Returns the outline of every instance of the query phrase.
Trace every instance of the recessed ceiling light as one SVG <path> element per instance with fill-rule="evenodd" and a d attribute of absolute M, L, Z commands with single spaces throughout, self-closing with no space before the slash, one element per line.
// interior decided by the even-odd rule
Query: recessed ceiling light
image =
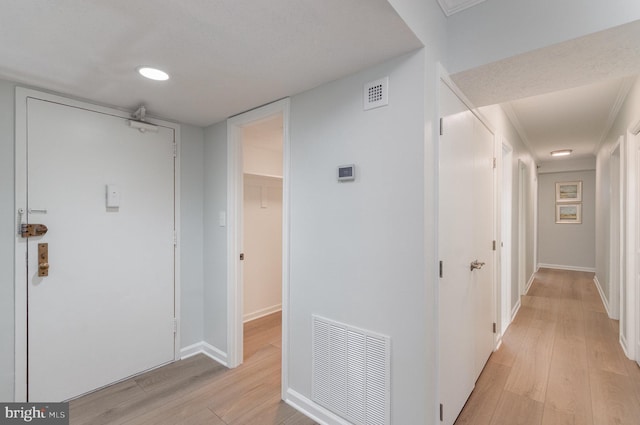
<path fill-rule="evenodd" d="M 560 150 L 552 151 L 550 154 L 555 157 L 558 156 L 567 156 L 571 154 L 573 150 L 569 149 L 562 149 L 564 150 Z"/>
<path fill-rule="evenodd" d="M 146 78 L 158 81 L 165 81 L 169 79 L 169 75 L 165 72 L 161 70 L 155 68 L 147 67 L 140 67 L 137 72 Z"/>

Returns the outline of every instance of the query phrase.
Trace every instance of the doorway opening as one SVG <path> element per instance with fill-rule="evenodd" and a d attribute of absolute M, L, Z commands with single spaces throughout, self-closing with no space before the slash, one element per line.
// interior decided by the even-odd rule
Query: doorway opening
<path fill-rule="evenodd" d="M 511 257 L 512 247 L 512 186 L 513 174 L 512 172 L 513 150 L 506 140 L 503 140 L 501 148 L 502 154 L 502 172 L 501 221 L 500 263 L 501 265 L 501 301 L 502 306 L 501 313 L 501 334 L 503 334 L 511 322 L 512 314 L 512 304 L 511 300 L 512 278 Z"/>
<path fill-rule="evenodd" d="M 265 325 L 273 329 L 274 322 L 281 321 L 282 373 L 282 392 L 287 390 L 288 279 L 289 247 L 289 179 L 289 142 L 288 138 L 289 100 L 284 99 L 230 118 L 227 122 L 228 136 L 228 264 L 228 339 L 227 350 L 228 366 L 232 368 L 239 366 L 256 347 L 245 346 L 245 321 L 247 332 L 258 333 L 261 325 L 251 327 L 251 321 L 266 321 Z"/>
<path fill-rule="evenodd" d="M 243 346 L 243 360 L 246 360 L 266 345 L 273 345 L 279 347 L 282 303 L 282 182 L 283 136 L 282 113 L 273 116 L 245 126 L 242 130 L 243 183 L 242 227 L 243 281 L 243 321 L 244 325 Z"/>

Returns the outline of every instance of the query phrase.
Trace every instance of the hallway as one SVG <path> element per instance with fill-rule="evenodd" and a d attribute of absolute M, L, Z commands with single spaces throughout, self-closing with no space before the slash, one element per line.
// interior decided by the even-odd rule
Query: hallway
<path fill-rule="evenodd" d="M 540 269 L 527 295 L 522 297 L 522 305 L 515 319 L 504 335 L 501 347 L 492 354 L 456 424 L 489 425 L 636 425 L 640 422 L 640 369 L 636 363 L 627 359 L 618 343 L 618 322 L 608 318 L 593 280 L 593 273 L 546 269 Z"/>

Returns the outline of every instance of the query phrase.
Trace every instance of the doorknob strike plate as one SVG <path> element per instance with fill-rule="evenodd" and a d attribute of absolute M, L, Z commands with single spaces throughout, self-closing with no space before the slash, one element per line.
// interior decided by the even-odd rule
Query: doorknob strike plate
<path fill-rule="evenodd" d="M 48 276 L 49 262 L 48 264 L 48 243 L 38 243 L 38 276 L 43 277 Z"/>

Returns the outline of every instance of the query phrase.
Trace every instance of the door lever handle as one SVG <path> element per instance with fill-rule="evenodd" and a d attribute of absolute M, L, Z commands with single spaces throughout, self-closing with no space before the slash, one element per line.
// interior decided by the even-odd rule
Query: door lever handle
<path fill-rule="evenodd" d="M 485 264 L 484 262 L 480 262 L 477 260 L 475 260 L 470 263 L 470 271 L 472 271 L 476 269 L 481 269 Z"/>

